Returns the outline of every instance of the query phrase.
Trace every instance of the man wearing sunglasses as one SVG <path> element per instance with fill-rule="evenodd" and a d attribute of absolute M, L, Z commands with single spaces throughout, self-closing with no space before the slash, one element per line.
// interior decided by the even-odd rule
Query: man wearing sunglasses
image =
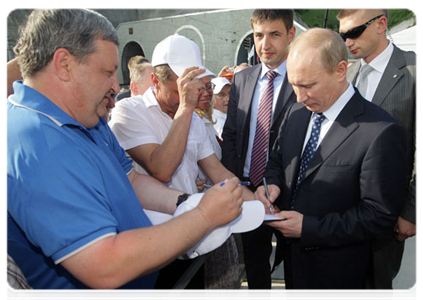
<path fill-rule="evenodd" d="M 413 170 L 415 149 L 415 96 L 416 56 L 414 52 L 408 52 L 401 50 L 388 40 L 386 34 L 388 19 L 388 10 L 341 10 L 337 17 L 340 22 L 340 34 L 354 58 L 359 60 L 348 69 L 347 78 L 357 87 L 364 98 L 380 106 L 390 113 L 407 130 L 408 146 L 408 159 L 410 174 L 410 187 L 407 196 L 404 200 L 402 212 L 395 227 L 388 233 L 373 242 L 373 269 L 367 284 L 367 288 L 386 289 L 391 289 L 393 280 L 399 270 L 403 253 L 405 239 L 415 235 L 415 170 Z"/>

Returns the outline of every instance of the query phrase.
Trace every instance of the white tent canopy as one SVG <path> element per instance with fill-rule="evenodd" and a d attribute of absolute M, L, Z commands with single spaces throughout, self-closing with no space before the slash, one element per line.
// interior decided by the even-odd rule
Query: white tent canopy
<path fill-rule="evenodd" d="M 401 49 L 407 51 L 412 51 L 416 52 L 416 26 L 412 26 L 414 27 L 411 27 L 391 35 L 394 44 Z"/>

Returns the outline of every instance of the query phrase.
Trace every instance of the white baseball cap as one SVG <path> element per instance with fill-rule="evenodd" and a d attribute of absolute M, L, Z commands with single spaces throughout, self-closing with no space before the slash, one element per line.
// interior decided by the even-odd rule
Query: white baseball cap
<path fill-rule="evenodd" d="M 174 73 L 179 77 L 181 76 L 186 68 L 197 66 L 207 71 L 196 77 L 201 78 L 207 76 L 216 77 L 214 73 L 213 73 L 203 66 L 200 50 L 197 44 L 184 36 L 177 34 L 173 35 L 169 36 L 159 43 L 156 46 L 153 52 L 152 59 L 152 65 L 153 67 L 161 65 L 168 64 Z"/>
<path fill-rule="evenodd" d="M 257 200 L 250 201 L 244 201 L 242 205 L 242 212 L 236 219 L 225 225 L 216 228 L 207 235 L 184 255 L 179 259 L 192 259 L 212 251 L 219 247 L 229 238 L 232 233 L 238 233 L 247 232 L 255 229 L 260 226 L 263 222 L 265 214 L 265 209 L 263 203 Z M 176 217 L 195 208 L 200 202 L 204 194 L 202 193 L 191 195 L 188 199 L 178 206 L 173 216 Z M 144 210 L 154 226 L 163 223 L 172 219 L 171 215 L 153 211 Z"/>
<path fill-rule="evenodd" d="M 220 92 L 225 85 L 230 85 L 231 87 L 231 82 L 227 79 L 223 77 L 215 77 L 217 78 L 213 78 L 211 81 L 215 86 L 213 91 L 215 95 L 216 94 L 220 93 Z"/>

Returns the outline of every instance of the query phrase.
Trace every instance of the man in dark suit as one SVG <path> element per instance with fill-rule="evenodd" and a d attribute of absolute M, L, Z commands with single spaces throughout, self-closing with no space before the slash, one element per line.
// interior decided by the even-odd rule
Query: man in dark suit
<path fill-rule="evenodd" d="M 395 225 L 406 189 L 406 139 L 404 130 L 386 111 L 364 99 L 346 79 L 348 57 L 346 48 L 340 36 L 331 30 L 315 28 L 302 33 L 291 46 L 287 61 L 289 80 L 297 96 L 297 102 L 288 111 L 266 169 L 265 177 L 269 185 L 270 200 L 266 199 L 264 186 L 258 187 L 256 194 L 267 205 L 275 200 L 280 195 L 282 199 L 281 212 L 274 215 L 286 220 L 267 222 L 271 226 L 280 230 L 286 238 L 284 246 L 285 256 L 284 260 L 286 287 L 298 289 L 315 289 L 364 288 L 366 275 L 370 264 L 372 239 Z"/>
<path fill-rule="evenodd" d="M 407 133 L 408 153 L 408 165 L 410 172 L 410 185 L 399 217 L 396 226 L 376 239 L 373 243 L 373 266 L 367 284 L 367 288 L 386 289 L 392 289 L 392 281 L 399 271 L 403 254 L 405 239 L 415 235 L 416 230 L 415 221 L 416 214 L 415 209 L 415 173 L 413 169 L 415 156 L 415 121 L 416 93 L 415 89 L 416 79 L 416 53 L 402 51 L 387 39 L 386 34 L 388 19 L 388 10 L 341 10 L 338 16 L 340 23 L 340 31 L 350 52 L 357 60 L 348 70 L 347 77 L 354 85 L 361 87 L 363 82 L 367 82 L 362 92 L 363 97 L 386 110 L 404 127 Z M 374 20 L 358 36 L 351 34 L 351 29 L 359 27 L 370 20 Z M 365 66 L 371 66 L 369 73 L 364 74 Z"/>
<path fill-rule="evenodd" d="M 277 135 L 284 113 L 289 105 L 295 102 L 295 95 L 286 77 L 286 65 L 287 47 L 294 38 L 296 29 L 293 25 L 293 10 L 254 10 L 250 21 L 252 25 L 256 52 L 262 63 L 237 73 L 234 77 L 231 89 L 227 117 L 222 136 L 222 164 L 238 177 L 252 182 L 250 188 L 253 192 L 261 183 L 267 158 L 268 149 L 272 147 Z M 269 261 L 272 250 L 272 242 L 273 230 L 267 226 L 261 226 L 256 230 L 242 235 L 244 260 L 249 288 L 256 289 L 260 288 L 271 289 L 271 269 Z M 263 115 L 261 111 L 262 104 L 266 103 L 264 99 L 269 94 L 266 90 L 270 81 L 267 76 L 268 71 L 274 71 L 278 73 L 273 80 L 270 110 L 266 123 L 257 115 Z M 251 177 L 250 166 L 254 166 L 255 176 Z M 258 151 L 262 142 L 263 148 Z M 252 155 L 258 152 L 262 155 Z"/>

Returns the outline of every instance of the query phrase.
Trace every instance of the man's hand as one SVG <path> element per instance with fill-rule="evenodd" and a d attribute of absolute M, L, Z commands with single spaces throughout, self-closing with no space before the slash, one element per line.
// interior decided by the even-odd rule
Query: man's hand
<path fill-rule="evenodd" d="M 179 95 L 179 108 L 186 108 L 194 110 L 197 105 L 199 97 L 205 89 L 205 84 L 199 79 L 195 77 L 205 72 L 205 69 L 200 69 L 197 67 L 190 67 L 185 70 L 181 76 L 177 79 L 177 83 Z"/>
<path fill-rule="evenodd" d="M 277 211 L 275 207 L 273 205 L 274 201 L 276 200 L 280 193 L 280 188 L 276 185 L 270 184 L 272 185 L 268 185 L 269 199 L 267 198 L 265 190 L 265 187 L 263 186 L 258 187 L 255 193 L 256 198 L 261 201 L 264 205 L 266 214 L 272 214 L 276 211 Z"/>
<path fill-rule="evenodd" d="M 282 211 L 278 213 L 274 215 L 287 220 L 281 221 L 274 221 L 266 222 L 266 224 L 270 226 L 279 230 L 285 237 L 290 238 L 300 238 L 301 236 L 302 229 L 303 215 L 296 211 Z"/>
<path fill-rule="evenodd" d="M 234 70 L 236 66 L 231 67 L 227 65 L 223 67 L 218 74 L 218 77 L 224 77 L 224 75 L 230 72 L 234 72 L 232 71 Z"/>
<path fill-rule="evenodd" d="M 203 192 L 204 186 L 206 184 L 207 180 L 205 179 L 197 179 L 196 182 L 197 189 L 199 193 Z"/>
<path fill-rule="evenodd" d="M 416 225 L 406 220 L 401 217 L 400 216 L 394 230 L 397 235 L 396 238 L 398 241 L 403 241 L 408 238 L 416 235 Z"/>
<path fill-rule="evenodd" d="M 206 192 L 197 207 L 207 221 L 213 228 L 227 224 L 239 216 L 242 211 L 242 190 L 239 185 L 238 187 L 239 179 L 235 177 L 227 181 L 226 180 L 224 185 L 216 184 Z"/>

